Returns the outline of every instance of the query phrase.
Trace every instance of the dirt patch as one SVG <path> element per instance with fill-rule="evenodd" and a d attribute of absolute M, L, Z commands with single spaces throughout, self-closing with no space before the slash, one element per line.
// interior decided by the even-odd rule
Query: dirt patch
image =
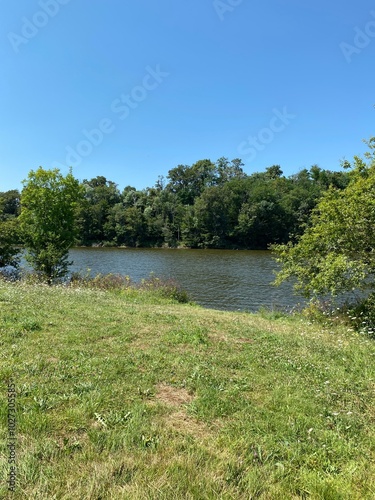
<path fill-rule="evenodd" d="M 215 334 L 211 334 L 208 336 L 210 340 L 218 342 L 225 342 L 225 343 L 229 341 L 228 337 L 222 334 L 217 334 L 213 333 Z"/>
<path fill-rule="evenodd" d="M 173 387 L 165 384 L 161 384 L 157 386 L 156 399 L 161 402 L 170 406 L 174 406 L 175 407 L 190 403 L 194 398 L 194 396 L 190 394 L 186 389 Z"/>
<path fill-rule="evenodd" d="M 55 357 L 51 357 L 46 360 L 50 363 L 56 363 L 60 360 L 59 359 Z"/>
<path fill-rule="evenodd" d="M 183 411 L 177 411 L 170 414 L 164 418 L 164 423 L 168 428 L 180 433 L 193 435 L 194 437 L 202 439 L 210 435 L 210 431 L 209 427 L 205 424 L 189 416 Z"/>
<path fill-rule="evenodd" d="M 147 343 L 142 340 L 135 340 L 137 341 L 133 341 L 130 345 L 132 349 L 144 351 L 150 349 L 151 346 L 150 343 Z"/>
<path fill-rule="evenodd" d="M 202 439 L 210 434 L 210 430 L 207 425 L 188 415 L 184 410 L 183 406 L 193 401 L 194 396 L 187 391 L 187 389 L 170 386 L 166 384 L 158 384 L 155 397 L 158 402 L 161 402 L 173 409 L 171 413 L 162 417 L 163 422 L 165 426 L 174 431 L 184 434 L 189 434 L 195 437 Z"/>

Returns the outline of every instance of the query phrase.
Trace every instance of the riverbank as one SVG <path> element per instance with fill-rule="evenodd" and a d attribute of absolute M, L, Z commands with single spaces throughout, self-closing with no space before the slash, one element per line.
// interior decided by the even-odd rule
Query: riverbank
<path fill-rule="evenodd" d="M 11 498 L 235 498 L 244 499 L 325 498 L 360 499 L 373 498 L 375 490 L 374 365 L 375 343 L 343 326 L 325 328 L 309 323 L 301 316 L 263 315 L 209 310 L 188 304 L 180 304 L 147 290 L 108 291 L 5 283 L 0 282 L 0 323 L 2 348 L 0 409 L 2 417 L 0 471 L 3 478 L 8 476 L 7 384 L 10 380 L 16 387 L 16 492 Z M 0 485 L 0 496 L 6 499 L 6 485 Z"/>

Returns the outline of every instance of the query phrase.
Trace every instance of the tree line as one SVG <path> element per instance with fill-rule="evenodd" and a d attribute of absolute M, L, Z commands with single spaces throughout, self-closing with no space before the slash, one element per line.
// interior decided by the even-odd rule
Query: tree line
<path fill-rule="evenodd" d="M 266 249 L 271 244 L 292 241 L 301 234 L 309 221 L 311 212 L 324 192 L 331 186 L 337 189 L 344 189 L 348 183 L 348 172 L 324 170 L 315 165 L 288 177 L 284 176 L 280 166 L 274 165 L 261 172 L 246 174 L 240 159 L 229 160 L 221 157 L 217 162 L 201 160 L 191 165 L 179 165 L 168 172 L 167 178 L 159 177 L 154 186 L 140 190 L 128 185 L 121 192 L 117 184 L 101 176 L 81 182 L 76 194 L 74 219 L 76 226 L 74 244 L 88 246 L 95 245 L 141 247 L 168 247 L 213 248 Z M 2 240 L 13 240 L 17 225 L 16 220 L 21 212 L 21 206 L 26 205 L 23 194 L 15 190 L 0 193 L 0 215 Z"/>

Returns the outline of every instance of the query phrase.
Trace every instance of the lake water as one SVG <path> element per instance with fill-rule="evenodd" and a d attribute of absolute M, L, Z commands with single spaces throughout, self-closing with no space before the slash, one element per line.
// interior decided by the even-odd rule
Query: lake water
<path fill-rule="evenodd" d="M 271 285 L 277 265 L 269 252 L 263 251 L 202 250 L 164 249 L 75 248 L 69 252 L 74 264 L 71 270 L 85 273 L 89 268 L 92 275 L 110 273 L 128 275 L 135 281 L 146 278 L 153 272 L 157 277 L 173 278 L 187 291 L 193 300 L 204 307 L 227 310 L 239 310 L 256 311 L 263 306 L 270 308 L 291 308 L 302 302 L 301 298 L 294 295 L 290 284 L 284 284 L 278 288 Z"/>

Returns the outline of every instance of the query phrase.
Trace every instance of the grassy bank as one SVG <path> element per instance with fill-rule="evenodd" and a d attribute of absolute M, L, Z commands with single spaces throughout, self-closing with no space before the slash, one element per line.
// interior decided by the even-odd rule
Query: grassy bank
<path fill-rule="evenodd" d="M 17 389 L 17 487 L 11 498 L 58 499 L 173 499 L 250 498 L 271 499 L 307 498 L 318 499 L 372 499 L 375 495 L 375 365 L 375 342 L 339 326 L 332 330 L 308 323 L 299 316 L 274 318 L 266 316 L 208 310 L 187 304 L 179 304 L 150 292 L 130 289 L 121 292 L 0 283 L 1 387 L 0 395 L 1 447 L 1 474 L 0 497 L 7 498 L 8 453 L 7 446 L 7 382 L 12 378 Z"/>

